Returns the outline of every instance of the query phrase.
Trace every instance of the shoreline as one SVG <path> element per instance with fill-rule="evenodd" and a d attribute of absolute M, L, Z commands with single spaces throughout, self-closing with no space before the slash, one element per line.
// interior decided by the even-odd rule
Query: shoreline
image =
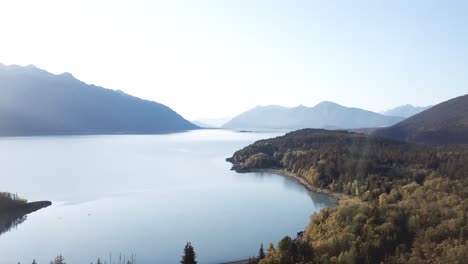
<path fill-rule="evenodd" d="M 285 170 L 279 169 L 244 169 L 240 171 L 235 170 L 238 173 L 269 173 L 285 177 L 292 178 L 305 187 L 308 191 L 318 193 L 329 195 L 335 199 L 337 205 L 343 200 L 341 199 L 348 197 L 346 194 L 339 193 L 330 191 L 326 189 L 320 188 L 313 186 L 308 182 L 304 179 L 291 172 Z M 223 262 L 219 264 L 248 264 L 249 260 L 245 258 L 245 260 L 234 261 L 228 262 Z"/>
<path fill-rule="evenodd" d="M 247 259 L 245 260 L 240 260 L 236 261 L 226 262 L 218 263 L 221 264 L 248 264 L 249 260 Z"/>
<path fill-rule="evenodd" d="M 2 215 L 26 215 L 37 211 L 44 208 L 48 207 L 52 205 L 52 202 L 48 201 L 34 201 L 36 202 L 31 202 L 23 204 L 18 205 L 15 207 L 9 208 L 1 212 L 0 213 Z"/>
<path fill-rule="evenodd" d="M 312 185 L 304 179 L 298 176 L 294 173 L 281 169 L 243 169 L 245 170 L 237 171 L 239 173 L 250 173 L 254 172 L 265 173 L 269 173 L 286 177 L 292 178 L 298 182 L 302 185 L 309 191 L 328 195 L 332 197 L 336 200 L 336 205 L 338 205 L 342 199 L 348 197 L 346 194 L 331 191 L 327 189 L 316 187 Z"/>

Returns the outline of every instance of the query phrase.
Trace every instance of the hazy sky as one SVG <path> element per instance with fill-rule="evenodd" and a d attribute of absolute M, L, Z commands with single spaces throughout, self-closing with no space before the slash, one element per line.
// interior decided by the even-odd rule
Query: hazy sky
<path fill-rule="evenodd" d="M 114 89 L 120 89 L 130 94 L 165 104 L 189 119 L 235 115 L 257 105 L 276 104 L 288 106 L 304 105 L 311 106 L 327 99 L 347 106 L 355 106 L 377 111 L 408 103 L 419 105 L 434 104 L 468 92 L 468 1 L 375 1 L 296 1 L 292 0 L 276 1 L 235 0 L 231 1 L 179 1 L 175 0 L 157 1 L 130 0 L 126 1 L 0 0 L 0 62 L 5 64 L 34 65 L 54 73 L 69 72 L 83 81 Z"/>

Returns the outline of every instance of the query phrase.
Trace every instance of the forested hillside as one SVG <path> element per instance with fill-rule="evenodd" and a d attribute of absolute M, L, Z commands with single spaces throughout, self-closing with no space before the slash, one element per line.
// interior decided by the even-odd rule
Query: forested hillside
<path fill-rule="evenodd" d="M 276 168 L 291 172 L 314 186 L 340 193 L 349 194 L 348 198 L 343 199 L 336 208 L 327 208 L 312 216 L 311 221 L 302 236 L 290 241 L 287 247 L 279 245 L 276 249 L 271 246 L 269 252 L 260 263 L 441 263 L 462 263 L 468 256 L 467 230 L 468 194 L 468 150 L 461 146 L 435 147 L 412 145 L 351 132 L 306 129 L 286 134 L 281 137 L 259 141 L 235 153 L 229 160 L 234 164 L 233 169 L 244 172 L 254 169 Z M 304 249 L 304 242 L 310 247 Z"/>

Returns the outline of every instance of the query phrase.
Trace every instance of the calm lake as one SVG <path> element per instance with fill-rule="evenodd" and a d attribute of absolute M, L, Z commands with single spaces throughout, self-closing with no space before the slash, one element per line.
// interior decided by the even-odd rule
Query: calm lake
<path fill-rule="evenodd" d="M 154 263 L 178 263 L 186 241 L 192 241 L 200 264 L 242 259 L 257 254 L 260 243 L 276 242 L 286 235 L 293 236 L 307 225 L 311 214 L 326 206 L 333 206 L 334 200 L 326 195 L 311 193 L 293 180 L 280 176 L 261 173 L 239 174 L 230 170 L 231 165 L 224 160 L 237 150 L 257 140 L 282 135 L 277 133 L 242 133 L 219 130 L 200 130 L 188 132 L 159 135 L 125 135 L 0 138 L 0 191 L 16 192 L 30 201 L 51 200 L 54 205 L 28 215 L 27 220 L 10 231 L 0 236 L 0 263 L 31 263 L 34 257 L 39 264 L 49 263 L 57 254 L 62 254 L 69 264 L 95 262 L 98 257 L 107 261 L 117 262 L 120 254 L 128 256 L 134 253 L 139 264 Z"/>

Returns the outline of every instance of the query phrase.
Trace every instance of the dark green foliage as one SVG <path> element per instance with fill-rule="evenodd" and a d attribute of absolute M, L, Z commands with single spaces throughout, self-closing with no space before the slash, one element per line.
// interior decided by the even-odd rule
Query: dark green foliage
<path fill-rule="evenodd" d="M 196 257 L 196 255 L 193 247 L 190 242 L 187 242 L 187 243 L 184 249 L 184 253 L 180 262 L 182 264 L 197 264 Z"/>
<path fill-rule="evenodd" d="M 0 192 L 0 213 L 16 207 L 19 205 L 23 205 L 27 203 L 27 200 L 20 197 L 16 194 L 12 194 L 7 192 Z"/>
<path fill-rule="evenodd" d="M 265 254 L 263 244 L 261 244 L 258 255 L 258 259 L 260 260 L 265 258 Z"/>

